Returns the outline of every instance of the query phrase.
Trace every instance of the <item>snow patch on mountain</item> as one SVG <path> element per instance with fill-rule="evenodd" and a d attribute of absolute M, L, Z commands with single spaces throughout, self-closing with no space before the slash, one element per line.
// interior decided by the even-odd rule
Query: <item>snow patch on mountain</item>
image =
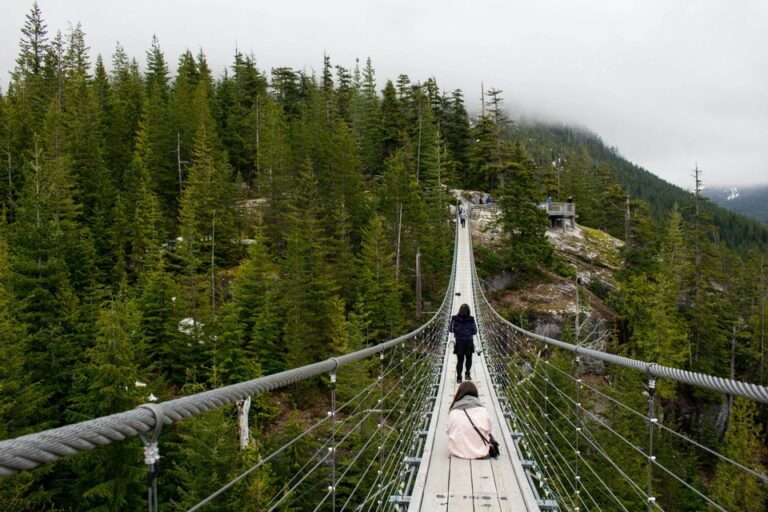
<path fill-rule="evenodd" d="M 731 187 L 729 190 L 726 200 L 730 201 L 735 199 L 739 197 L 740 195 L 739 190 L 735 187 Z"/>

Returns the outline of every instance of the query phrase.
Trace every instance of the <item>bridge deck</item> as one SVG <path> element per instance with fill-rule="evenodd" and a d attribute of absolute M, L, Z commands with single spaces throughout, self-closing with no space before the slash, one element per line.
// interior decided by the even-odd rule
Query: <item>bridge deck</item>
<path fill-rule="evenodd" d="M 450 456 L 446 431 L 449 408 L 458 385 L 456 381 L 456 357 L 452 352 L 453 335 L 449 336 L 442 376 L 418 475 L 413 490 L 409 511 L 520 511 L 539 510 L 526 478 L 488 373 L 484 356 L 473 356 L 472 377 L 479 390 L 480 398 L 488 409 L 491 417 L 493 434 L 500 444 L 501 454 L 498 459 L 468 460 Z M 471 277 L 471 266 L 468 227 L 460 230 L 457 269 L 453 310 L 454 315 L 462 303 L 469 304 L 475 316 Z"/>

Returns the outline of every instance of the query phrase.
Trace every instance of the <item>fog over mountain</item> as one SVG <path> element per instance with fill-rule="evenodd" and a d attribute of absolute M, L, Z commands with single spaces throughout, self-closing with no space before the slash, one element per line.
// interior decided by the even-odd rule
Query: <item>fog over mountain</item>
<path fill-rule="evenodd" d="M 355 2 L 351 0 L 259 2 L 224 0 L 217 2 L 170 0 L 161 1 L 137 0 L 128 4 L 93 0 L 39 1 L 51 37 L 58 30 L 66 33 L 70 24 L 82 23 L 93 58 L 100 53 L 108 64 L 118 40 L 129 55 L 142 61 L 155 33 L 172 67 L 183 50 L 203 50 L 217 75 L 230 65 L 236 48 L 254 55 L 261 70 L 284 65 L 312 73 L 321 67 L 323 53 L 329 54 L 335 64 L 354 68 L 356 58 L 373 60 L 379 82 L 406 74 L 415 82 L 434 76 L 443 90 L 463 89 L 469 109 L 480 110 L 480 84 L 501 90 L 513 116 L 524 115 L 586 126 L 637 164 L 682 187 L 690 188 L 693 167 L 703 168 L 705 185 L 766 183 L 768 154 L 768 103 L 764 97 L 768 86 L 768 3 L 755 0 L 730 3 L 716 1 L 674 2 L 534 1 L 505 2 L 486 0 L 471 3 L 449 0 Z M 5 0 L 0 21 L 0 86 L 7 88 L 24 19 L 32 4 L 31 0 Z"/>
<path fill-rule="evenodd" d="M 731 187 L 712 187 L 705 190 L 705 195 L 717 204 L 734 212 L 743 214 L 764 223 L 768 224 L 768 186 L 748 186 L 738 187 L 735 186 Z"/>

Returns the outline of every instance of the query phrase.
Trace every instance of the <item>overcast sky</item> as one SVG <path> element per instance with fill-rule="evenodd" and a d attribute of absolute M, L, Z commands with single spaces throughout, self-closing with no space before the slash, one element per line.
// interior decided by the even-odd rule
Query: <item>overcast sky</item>
<path fill-rule="evenodd" d="M 512 116 L 526 115 L 587 127 L 629 159 L 672 183 L 691 189 L 691 171 L 697 162 L 707 186 L 768 183 L 768 2 L 761 0 L 714 1 L 710 0 L 503 0 L 499 1 L 417 0 L 305 0 L 38 0 L 50 35 L 80 21 L 93 55 L 102 54 L 108 62 L 118 40 L 142 64 L 154 33 L 173 69 L 182 50 L 202 48 L 217 76 L 231 63 L 235 47 L 254 55 L 261 70 L 284 65 L 309 71 L 321 68 L 323 51 L 328 53 L 334 63 L 353 68 L 356 58 L 371 57 L 380 83 L 403 73 L 418 82 L 434 76 L 443 90 L 463 89 L 470 112 L 479 110 L 480 84 L 502 90 Z M 21 28 L 32 0 L 3 0 L 0 22 L 0 83 L 5 91 L 18 49 Z"/>

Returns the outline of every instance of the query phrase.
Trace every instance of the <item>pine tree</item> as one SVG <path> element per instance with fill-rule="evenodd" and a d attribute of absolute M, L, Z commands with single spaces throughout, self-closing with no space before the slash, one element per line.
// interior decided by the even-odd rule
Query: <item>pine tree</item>
<path fill-rule="evenodd" d="M 296 367 L 344 352 L 346 348 L 346 328 L 344 316 L 344 304 L 338 296 L 334 280 L 327 261 L 327 240 L 320 219 L 323 205 L 317 193 L 317 184 L 309 170 L 312 164 L 308 162 L 296 180 L 291 198 L 285 263 L 283 267 L 285 278 L 284 294 L 286 362 L 288 367 Z M 315 312 L 307 318 L 306 310 Z"/>
<path fill-rule="evenodd" d="M 765 455 L 765 448 L 762 444 L 763 432 L 762 426 L 756 421 L 757 407 L 752 401 L 736 396 L 729 420 L 729 427 L 725 436 L 723 455 L 764 474 L 766 470 L 761 463 Z M 717 464 L 710 498 L 727 510 L 738 510 L 748 512 L 761 512 L 766 510 L 765 496 L 766 492 L 766 484 L 727 461 L 719 460 Z M 709 510 L 716 510 L 713 506 Z"/>
<path fill-rule="evenodd" d="M 11 258 L 6 238 L 6 228 L 4 221 L 0 226 L 0 439 L 8 439 L 45 428 L 46 424 L 40 422 L 38 411 L 43 407 L 47 398 L 39 381 L 31 381 L 25 367 L 28 350 L 25 326 L 19 320 L 18 303 L 11 288 L 13 276 L 11 269 Z M 0 479 L 0 508 L 9 511 L 21 511 L 43 506 L 48 497 L 39 482 L 43 477 L 45 470 L 36 472 L 24 472 Z"/>
<path fill-rule="evenodd" d="M 25 119 L 28 123 L 20 122 L 19 127 L 25 126 L 27 133 L 39 132 L 45 111 L 48 106 L 48 99 L 44 93 L 43 74 L 46 56 L 49 51 L 49 44 L 47 36 L 47 27 L 43 19 L 39 4 L 35 1 L 26 17 L 19 46 L 20 52 L 16 60 L 16 66 L 11 75 L 11 83 L 9 89 L 9 94 L 16 99 L 18 110 L 30 116 Z"/>
<path fill-rule="evenodd" d="M 381 127 L 383 152 L 383 156 L 387 158 L 394 154 L 396 150 L 402 147 L 406 136 L 405 127 L 405 116 L 400 102 L 397 97 L 397 93 L 391 80 L 387 82 L 383 92 L 380 111 L 381 113 Z"/>
<path fill-rule="evenodd" d="M 134 146 L 134 138 L 138 128 L 145 94 L 145 86 L 138 70 L 138 65 L 135 60 L 131 61 L 122 46 L 118 44 L 112 59 L 112 68 L 105 120 L 106 127 L 105 142 L 105 161 L 112 174 L 115 185 L 120 189 L 124 189 L 123 176 L 130 164 Z"/>
<path fill-rule="evenodd" d="M 159 262 L 162 240 L 162 231 L 160 203 L 153 191 L 149 165 L 155 161 L 151 147 L 147 139 L 148 131 L 145 125 L 141 122 L 136 139 L 136 147 L 131 165 L 126 176 L 128 204 L 126 210 L 127 221 L 129 225 L 129 259 L 128 268 L 133 279 L 139 278 L 142 272 L 149 268 L 156 268 Z"/>
<path fill-rule="evenodd" d="M 194 253 L 194 257 L 201 261 L 210 259 L 212 253 L 217 264 L 237 262 L 242 255 L 236 209 L 236 191 L 230 179 L 232 172 L 221 149 L 214 121 L 208 109 L 207 86 L 202 81 L 198 86 L 195 103 L 199 123 L 188 179 L 181 199 L 180 226 L 184 244 L 189 246 Z"/>
<path fill-rule="evenodd" d="M 360 317 L 367 320 L 364 339 L 367 343 L 385 341 L 397 333 L 402 323 L 402 315 L 400 311 L 400 291 L 396 281 L 394 255 L 391 251 L 383 225 L 382 218 L 375 214 L 364 231 L 358 265 L 357 292 L 357 303 L 356 310 Z"/>
<path fill-rule="evenodd" d="M 137 355 L 140 366 L 147 369 L 156 379 L 166 379 L 170 385 L 180 387 L 185 383 L 188 355 L 191 348 L 178 328 L 178 323 L 183 317 L 183 309 L 177 299 L 180 294 L 177 278 L 165 269 L 165 265 L 162 261 L 154 268 L 149 269 L 140 276 L 137 306 L 140 312 L 142 321 L 139 327 L 141 349 Z"/>
<path fill-rule="evenodd" d="M 220 369 L 226 374 L 225 383 L 231 383 L 255 378 L 262 372 L 271 374 L 285 369 L 283 348 L 279 344 L 282 321 L 282 312 L 279 307 L 280 285 L 278 268 L 267 250 L 263 237 L 258 234 L 249 247 L 248 257 L 238 270 L 233 285 L 233 300 L 227 329 L 223 329 Z"/>
<path fill-rule="evenodd" d="M 529 158 L 521 141 L 518 140 L 511 155 L 509 169 L 499 200 L 499 204 L 503 212 L 503 225 L 507 235 L 504 240 L 505 258 L 511 268 L 528 272 L 535 272 L 538 265 L 550 263 L 553 251 L 545 235 L 547 223 L 546 213 L 538 207 L 536 190 L 533 178 L 533 161 Z"/>
<path fill-rule="evenodd" d="M 8 98 L 0 92 L 0 170 L 0 208 L 8 215 L 14 194 L 13 171 L 13 159 L 11 143 L 9 107 Z"/>
<path fill-rule="evenodd" d="M 462 91 L 458 89 L 452 92 L 450 99 L 445 99 L 445 107 L 442 108 L 439 116 L 441 133 L 445 139 L 449 154 L 448 161 L 455 162 L 454 174 L 461 179 L 460 183 L 467 183 L 469 170 L 471 134 L 468 115 L 464 105 L 464 100 Z"/>
<path fill-rule="evenodd" d="M 86 352 L 87 363 L 82 365 L 78 384 L 85 389 L 85 393 L 74 400 L 75 412 L 71 414 L 71 422 L 124 411 L 137 406 L 145 400 L 137 383 L 146 380 L 140 374 L 136 356 L 140 318 L 134 305 L 120 296 L 103 308 L 99 316 L 95 345 Z M 140 508 L 144 503 L 142 478 L 145 474 L 139 443 L 135 442 L 115 443 L 79 457 L 73 464 L 79 474 L 76 486 L 81 492 L 86 506 L 91 510 L 117 511 Z"/>
<path fill-rule="evenodd" d="M 385 228 L 390 238 L 390 243 L 396 254 L 396 278 L 398 282 L 411 282 L 415 277 L 415 266 L 416 254 L 423 245 L 425 232 L 420 228 L 426 224 L 426 205 L 422 192 L 415 179 L 414 163 L 411 157 L 410 148 L 399 150 L 385 162 L 385 171 L 378 194 L 378 210 L 383 216 Z M 406 295 L 408 301 L 412 295 Z"/>
<path fill-rule="evenodd" d="M 361 159 L 362 167 L 370 178 L 381 173 L 384 154 L 382 135 L 383 131 L 379 101 L 376 91 L 376 85 L 375 72 L 370 58 L 368 58 L 363 73 L 363 79 L 359 90 L 360 99 L 357 105 L 359 112 L 356 116 L 359 120 L 359 135 L 361 142 Z"/>
<path fill-rule="evenodd" d="M 70 249 L 69 243 L 78 243 L 80 235 L 75 228 L 75 219 L 78 210 L 73 198 L 72 183 L 67 162 L 62 159 L 47 160 L 38 144 L 37 149 L 26 162 L 24 185 L 15 204 L 16 220 L 9 233 L 12 250 L 13 288 L 19 306 L 19 319 L 30 327 L 26 343 L 25 369 L 31 381 L 41 383 L 44 393 L 55 405 L 47 409 L 47 414 L 41 414 L 38 420 L 58 423 L 65 404 L 63 399 L 69 394 L 74 367 L 84 348 L 77 329 L 79 305 L 72 283 L 66 257 Z"/>
<path fill-rule="evenodd" d="M 259 188 L 263 197 L 268 198 L 263 214 L 266 239 L 280 252 L 284 249 L 286 232 L 285 220 L 288 190 L 293 176 L 293 170 L 290 159 L 290 151 L 289 128 L 279 104 L 266 99 L 263 109 L 263 118 L 261 134 L 261 150 L 259 154 L 260 164 Z"/>

